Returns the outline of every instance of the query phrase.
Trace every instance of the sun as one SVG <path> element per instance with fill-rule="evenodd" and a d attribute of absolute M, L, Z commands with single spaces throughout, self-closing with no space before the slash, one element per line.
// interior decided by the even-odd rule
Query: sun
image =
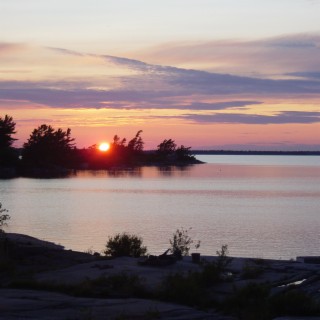
<path fill-rule="evenodd" d="M 109 150 L 110 146 L 110 144 L 105 142 L 104 142 L 100 144 L 98 148 L 100 151 L 105 152 Z"/>

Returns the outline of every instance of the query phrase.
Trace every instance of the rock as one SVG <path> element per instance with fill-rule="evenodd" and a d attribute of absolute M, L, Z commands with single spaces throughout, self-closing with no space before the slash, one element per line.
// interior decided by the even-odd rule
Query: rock
<path fill-rule="evenodd" d="M 64 294 L 40 291 L 28 290 L 4 289 L 0 289 L 0 320 L 15 320 L 22 319 L 45 320 L 56 320 L 61 319 L 78 320 L 93 319 L 97 320 L 116 319 L 147 319 L 190 320 L 227 320 L 233 318 L 221 316 L 217 314 L 210 314 L 187 307 L 168 303 L 142 299 L 101 299 L 72 297 Z"/>

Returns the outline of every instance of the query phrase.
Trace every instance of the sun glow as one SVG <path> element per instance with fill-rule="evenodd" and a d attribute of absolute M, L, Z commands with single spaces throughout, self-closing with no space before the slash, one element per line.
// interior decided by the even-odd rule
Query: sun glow
<path fill-rule="evenodd" d="M 100 144 L 98 148 L 99 148 L 100 151 L 105 152 L 109 150 L 110 146 L 110 145 L 111 144 L 107 143 L 104 142 Z"/>

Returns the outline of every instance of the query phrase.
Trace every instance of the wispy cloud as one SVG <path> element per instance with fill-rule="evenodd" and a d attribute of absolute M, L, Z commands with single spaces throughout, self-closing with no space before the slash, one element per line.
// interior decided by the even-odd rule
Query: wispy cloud
<path fill-rule="evenodd" d="M 262 104 L 262 102 L 256 101 L 223 101 L 225 102 L 205 103 L 199 102 L 195 102 L 191 104 L 177 105 L 172 105 L 172 108 L 176 109 L 185 110 L 197 110 L 201 111 L 208 110 L 216 110 L 237 109 L 244 109 L 251 105 L 257 105 Z M 166 107 L 162 105 L 158 106 L 154 108 L 161 109 L 165 109 Z"/>
<path fill-rule="evenodd" d="M 0 42 L 0 54 L 5 53 L 7 54 L 8 53 L 16 51 L 23 50 L 25 47 L 25 45 L 16 43 L 14 43 Z"/>
<path fill-rule="evenodd" d="M 320 112 L 299 112 L 290 111 L 286 112 L 281 112 L 275 115 L 271 116 L 255 114 L 238 114 L 222 113 L 211 115 L 187 114 L 183 116 L 184 119 L 199 123 L 217 123 L 250 124 L 258 124 L 262 125 L 271 124 L 290 124 L 315 123 L 320 122 Z"/>
<path fill-rule="evenodd" d="M 64 54 L 69 55 L 84 57 L 87 56 L 103 59 L 115 64 L 128 67 L 128 68 L 137 70 L 142 71 L 152 71 L 157 69 L 156 67 L 148 64 L 139 60 L 131 59 L 109 55 L 101 55 L 89 53 L 82 53 L 75 51 L 62 48 L 49 47 L 47 48 L 55 52 Z"/>
<path fill-rule="evenodd" d="M 85 55 L 87 54 L 76 51 L 63 48 L 53 47 L 45 47 L 48 49 L 57 53 L 68 55 L 74 56 L 78 56 L 82 57 L 83 56 L 87 56 Z"/>
<path fill-rule="evenodd" d="M 160 109 L 183 110 L 190 110 L 194 113 L 182 116 L 183 120 L 193 121 L 199 123 L 243 123 L 247 124 L 288 123 L 307 123 L 320 122 L 318 113 L 307 113 L 273 112 L 273 116 L 258 112 L 260 107 L 267 108 L 266 97 L 275 97 L 280 100 L 289 95 L 291 100 L 297 98 L 319 97 L 320 87 L 319 74 L 316 70 L 311 73 L 295 72 L 289 75 L 294 78 L 290 80 L 279 80 L 235 75 L 147 63 L 143 61 L 108 55 L 100 55 L 69 50 L 62 48 L 49 48 L 50 53 L 59 61 L 59 56 L 68 56 L 76 58 L 78 67 L 87 62 L 88 57 L 95 58 L 100 69 L 106 70 L 115 65 L 124 70 L 133 71 L 111 76 L 102 72 L 96 79 L 92 77 L 85 80 L 80 76 L 75 76 L 70 80 L 63 74 L 59 75 L 62 80 L 57 79 L 58 75 L 54 73 L 52 81 L 47 80 L 52 74 L 46 75 L 46 80 L 32 81 L 0 81 L 0 95 L 1 105 L 5 105 L 6 100 L 11 102 L 8 106 L 12 107 L 12 101 L 18 101 L 53 108 L 62 108 L 69 109 L 82 108 L 91 109 L 98 108 L 142 110 Z M 256 114 L 244 114 L 234 113 L 236 109 L 254 108 Z M 285 44 L 279 40 L 269 41 L 269 46 L 278 46 L 278 42 Z M 310 45 L 298 42 L 297 47 Z M 60 71 L 64 66 L 68 75 L 68 65 L 62 65 Z M 211 111 L 216 113 L 204 114 L 204 111 Z M 220 112 L 228 109 L 228 113 Z M 112 86 L 113 80 L 117 85 Z M 263 45 L 268 45 L 266 40 Z"/>
<path fill-rule="evenodd" d="M 284 79 L 277 80 L 273 79 L 242 76 L 192 69 L 181 68 L 165 65 L 151 64 L 138 60 L 108 55 L 86 54 L 59 48 L 51 48 L 51 50 L 66 54 L 78 56 L 92 56 L 107 60 L 111 63 L 134 70 L 141 72 L 131 77 L 120 78 L 127 87 L 140 89 L 139 85 L 144 88 L 149 87 L 153 90 L 156 88 L 156 84 L 161 85 L 160 89 L 169 87 L 173 85 L 175 90 L 189 91 L 192 86 L 192 93 L 199 93 L 219 95 L 220 94 L 235 94 L 239 93 L 262 94 L 293 93 L 291 94 L 315 93 L 319 92 L 319 83 L 315 82 L 316 77 L 310 77 L 301 81 L 294 79 L 290 80 Z M 309 35 L 304 37 L 300 36 L 296 36 L 277 38 L 248 43 L 251 48 L 260 43 L 263 47 L 308 48 L 312 47 L 317 49 L 316 62 L 320 64 L 320 36 L 311 36 Z M 239 48 L 235 51 L 241 55 L 241 42 L 231 43 L 219 42 L 224 44 L 234 52 L 235 47 Z M 291 73 L 285 73 L 284 76 L 296 75 L 300 72 L 296 71 Z M 205 44 L 203 50 L 208 53 L 207 43 Z M 290 56 L 286 53 L 285 58 L 290 60 Z M 180 58 L 186 57 L 181 53 Z M 184 49 L 190 49 L 188 46 Z M 313 71 L 314 76 L 317 73 Z M 250 54 L 247 59 L 251 58 Z M 251 62 L 252 64 L 256 61 Z"/>
<path fill-rule="evenodd" d="M 93 56 L 108 60 L 109 62 L 141 72 L 139 74 L 121 79 L 128 87 L 141 89 L 137 85 L 143 86 L 143 88 L 154 86 L 158 83 L 162 87 L 166 87 L 165 85 L 175 86 L 175 90 L 179 89 L 185 91 L 189 91 L 192 86 L 192 93 L 218 94 L 251 93 L 261 94 L 270 93 L 276 94 L 291 93 L 299 94 L 304 93 L 318 93 L 319 84 L 314 81 L 316 77 L 310 77 L 309 81 L 288 80 L 278 80 L 239 76 L 234 75 L 209 72 L 200 70 L 180 68 L 164 65 L 149 64 L 138 60 L 107 55 L 85 54 L 59 48 L 50 48 L 52 50 L 66 54 L 81 56 Z M 311 37 L 309 36 L 305 39 L 297 36 L 295 37 L 289 37 L 277 38 L 263 41 L 263 45 L 273 47 L 282 46 L 286 47 L 290 46 L 297 47 L 315 47 L 318 51 L 317 59 L 320 65 L 320 37 Z M 285 75 L 296 75 L 300 72 L 296 71 Z M 234 52 L 234 44 L 227 44 L 232 47 Z M 157 87 L 152 87 L 153 90 Z"/>
<path fill-rule="evenodd" d="M 217 40 L 204 42 L 188 43 L 170 43 L 135 53 L 135 56 L 155 63 L 168 64 L 205 70 L 213 72 L 260 76 L 266 75 L 271 76 L 278 76 L 285 73 L 294 72 L 300 72 L 308 70 L 315 70 L 320 71 L 320 33 L 314 33 L 312 34 L 299 34 L 278 36 L 278 37 L 247 41 L 243 40 Z"/>
<path fill-rule="evenodd" d="M 307 72 L 296 72 L 288 73 L 287 75 L 295 77 L 309 79 L 313 79 L 320 80 L 320 71 L 318 72 L 312 72 L 314 71 L 309 72 L 305 71 Z"/>

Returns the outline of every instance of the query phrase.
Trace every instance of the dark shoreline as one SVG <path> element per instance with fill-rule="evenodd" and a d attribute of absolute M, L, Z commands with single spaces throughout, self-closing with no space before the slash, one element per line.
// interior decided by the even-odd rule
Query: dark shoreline
<path fill-rule="evenodd" d="M 198 155 L 270 155 L 291 156 L 320 156 L 320 151 L 249 151 L 251 150 L 247 151 L 241 150 L 243 151 L 229 150 L 192 150 L 193 154 Z"/>

